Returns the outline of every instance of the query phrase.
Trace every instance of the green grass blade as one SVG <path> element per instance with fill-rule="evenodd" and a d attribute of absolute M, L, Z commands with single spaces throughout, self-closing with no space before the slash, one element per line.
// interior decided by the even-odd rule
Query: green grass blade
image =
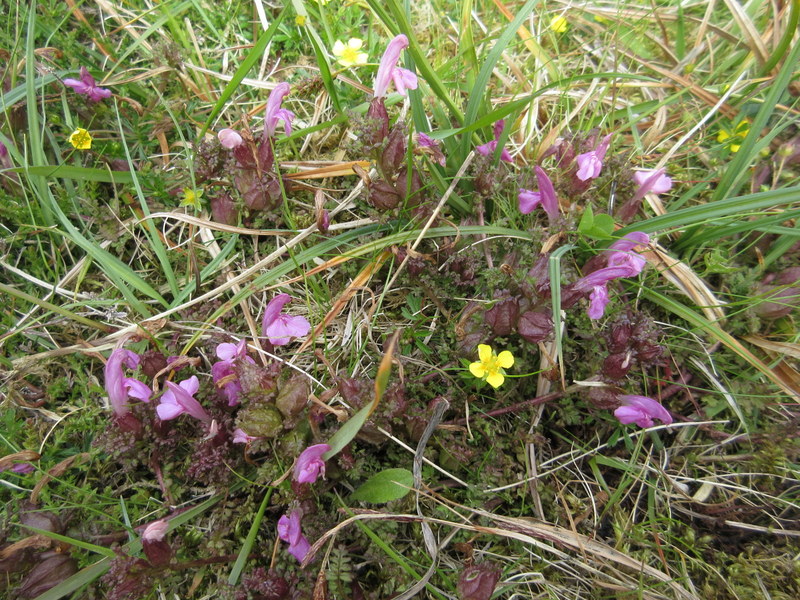
<path fill-rule="evenodd" d="M 36 177 L 69 179 L 81 181 L 86 181 L 119 184 L 131 184 L 133 181 L 133 174 L 129 171 L 116 171 L 62 164 L 63 165 L 49 165 L 31 166 L 26 168 L 16 167 L 10 170 L 17 173 L 27 173 Z"/>
<path fill-rule="evenodd" d="M 569 244 L 560 247 L 551 254 L 549 258 L 548 263 L 552 304 L 552 316 L 554 327 L 554 340 L 563 386 L 565 375 L 565 366 L 563 360 L 562 325 L 561 308 L 561 273 L 560 264 L 562 256 L 575 247 Z"/>
<path fill-rule="evenodd" d="M 231 97 L 238 86 L 252 68 L 261 60 L 263 52 L 277 31 L 280 24 L 287 14 L 291 4 L 287 4 L 270 25 L 268 29 L 260 35 L 247 56 L 241 63 L 231 79 L 225 87 L 216 103 L 213 107 L 198 136 L 201 140 L 205 133 Z"/>
<path fill-rule="evenodd" d="M 266 508 L 272 495 L 274 488 L 268 488 L 252 523 L 250 529 L 228 578 L 228 584 L 232 586 L 236 585 L 245 566 L 251 550 L 254 544 L 260 528 Z"/>

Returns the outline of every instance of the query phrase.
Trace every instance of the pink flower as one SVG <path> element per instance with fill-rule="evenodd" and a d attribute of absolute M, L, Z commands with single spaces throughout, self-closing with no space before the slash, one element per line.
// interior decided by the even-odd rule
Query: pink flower
<path fill-rule="evenodd" d="M 149 402 L 152 392 L 149 386 L 133 378 L 125 377 L 123 367 L 134 369 L 138 366 L 140 358 L 137 354 L 125 349 L 118 348 L 111 352 L 104 369 L 105 386 L 111 406 L 117 417 L 123 417 L 129 412 L 127 401 L 129 397 L 145 402 Z"/>
<path fill-rule="evenodd" d="M 240 428 L 236 428 L 233 433 L 232 443 L 241 444 L 248 444 L 257 439 L 260 439 L 257 437 L 248 435 Z"/>
<path fill-rule="evenodd" d="M 281 120 L 284 122 L 284 128 L 286 136 L 291 135 L 291 122 L 294 118 L 294 113 L 281 107 L 282 102 L 284 97 L 290 93 L 290 88 L 289 84 L 285 82 L 281 82 L 271 92 L 267 102 L 264 124 L 264 133 L 269 137 L 274 137 L 278 122 Z"/>
<path fill-rule="evenodd" d="M 639 187 L 636 193 L 637 196 L 641 197 L 648 193 L 660 194 L 670 190 L 672 186 L 672 181 L 670 177 L 665 174 L 665 168 L 651 170 L 640 170 L 635 172 L 633 176 L 634 181 Z"/>
<path fill-rule="evenodd" d="M 311 327 L 309 322 L 303 316 L 292 316 L 281 313 L 282 307 L 292 299 L 288 294 L 283 293 L 278 295 L 269 302 L 265 310 L 262 322 L 262 333 L 275 346 L 287 345 L 293 337 L 302 337 L 308 334 Z"/>
<path fill-rule="evenodd" d="M 161 519 L 148 524 L 141 535 L 141 539 L 148 542 L 157 541 L 162 541 L 169 528 L 168 520 L 164 519 Z"/>
<path fill-rule="evenodd" d="M 389 43 L 381 59 L 373 86 L 374 98 L 381 98 L 386 96 L 390 82 L 394 82 L 397 92 L 404 97 L 406 89 L 416 89 L 418 83 L 416 75 L 408 70 L 397 66 L 402 51 L 409 46 L 408 38 L 401 33 Z"/>
<path fill-rule="evenodd" d="M 433 161 L 443 167 L 446 165 L 446 159 L 441 149 L 439 141 L 432 138 L 423 132 L 420 132 L 414 135 L 421 152 L 430 156 Z"/>
<path fill-rule="evenodd" d="M 310 545 L 307 539 L 303 536 L 300 521 L 301 517 L 299 511 L 293 510 L 288 517 L 285 515 L 281 516 L 278 522 L 277 527 L 278 536 L 281 540 L 289 543 L 288 551 L 301 563 L 310 549 Z"/>
<path fill-rule="evenodd" d="M 606 307 L 609 301 L 608 291 L 606 285 L 594 286 L 589 297 L 589 306 L 587 313 L 590 319 L 595 320 L 602 318 Z"/>
<path fill-rule="evenodd" d="M 238 379 L 235 368 L 236 361 L 243 361 L 255 365 L 255 361 L 247 355 L 247 350 L 246 341 L 242 340 L 238 344 L 226 343 L 219 344 L 216 349 L 216 354 L 221 360 L 212 365 L 211 372 L 214 383 L 221 388 L 227 399 L 229 406 L 234 406 L 239 403 L 239 397 L 242 391 L 242 386 Z"/>
<path fill-rule="evenodd" d="M 299 483 L 314 483 L 321 474 L 324 480 L 325 475 L 325 463 L 321 456 L 332 448 L 327 444 L 317 444 L 309 447 L 300 454 L 294 468 L 294 479 Z"/>
<path fill-rule="evenodd" d="M 233 149 L 244 143 L 241 135 L 236 131 L 226 127 L 218 132 L 217 136 L 222 146 L 228 149 Z"/>
<path fill-rule="evenodd" d="M 88 96 L 91 101 L 98 102 L 103 99 L 109 98 L 112 94 L 110 90 L 98 87 L 93 76 L 90 75 L 86 67 L 81 67 L 80 72 L 80 80 L 69 78 L 62 80 L 65 85 L 72 88 L 76 93 Z"/>
<path fill-rule="evenodd" d="M 589 152 L 578 155 L 576 158 L 579 168 L 576 175 L 582 181 L 595 178 L 599 176 L 603 165 L 603 161 L 610 143 L 611 133 L 605 137 L 595 149 Z"/>
<path fill-rule="evenodd" d="M 633 395 L 624 395 L 619 397 L 623 404 L 615 410 L 614 415 L 622 424 L 626 424 L 635 423 L 643 428 L 650 427 L 654 425 L 653 419 L 657 419 L 667 425 L 671 424 L 673 420 L 669 412 L 657 401 L 648 397 Z"/>
<path fill-rule="evenodd" d="M 484 156 L 492 156 L 496 150 L 500 136 L 501 136 L 504 128 L 504 120 L 501 119 L 495 123 L 493 128 L 495 139 L 485 144 L 476 147 L 475 151 Z M 506 148 L 502 148 L 500 156 L 500 159 L 504 161 L 513 163 L 513 158 Z"/>
<path fill-rule="evenodd" d="M 159 417 L 162 421 L 174 419 L 184 413 L 189 413 L 192 417 L 205 422 L 211 422 L 211 417 L 193 396 L 199 391 L 199 381 L 195 375 L 177 384 L 168 380 L 165 384 L 168 389 L 161 397 L 159 405 L 156 410 Z"/>
<path fill-rule="evenodd" d="M 520 188 L 518 195 L 519 209 L 521 214 L 530 214 L 541 202 L 541 192 L 538 192 Z"/>

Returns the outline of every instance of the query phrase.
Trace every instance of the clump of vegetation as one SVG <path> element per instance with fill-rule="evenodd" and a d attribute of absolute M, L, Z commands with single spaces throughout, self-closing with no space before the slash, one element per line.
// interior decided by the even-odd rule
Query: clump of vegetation
<path fill-rule="evenodd" d="M 0 526 L 1 589 L 11 598 L 155 598 L 165 594 L 241 600 L 548 597 L 793 598 L 798 595 L 798 376 L 795 366 L 800 279 L 798 235 L 797 28 L 800 2 L 740 10 L 683 5 L 549 8 L 533 2 L 493 9 L 471 3 L 292 2 L 285 7 L 142 2 L 62 7 L 53 1 L 14 7 L 1 37 L 0 208 L 2 283 L 2 500 L 8 508 Z M 429 25 L 458 14 L 447 30 Z"/>

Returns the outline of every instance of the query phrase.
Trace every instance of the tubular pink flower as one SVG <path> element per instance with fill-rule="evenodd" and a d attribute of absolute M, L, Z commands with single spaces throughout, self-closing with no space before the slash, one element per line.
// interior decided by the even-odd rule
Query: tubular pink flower
<path fill-rule="evenodd" d="M 520 187 L 518 195 L 519 211 L 523 214 L 530 214 L 541 202 L 541 192 L 537 192 L 521 188 Z"/>
<path fill-rule="evenodd" d="M 149 523 L 142 533 L 141 536 L 142 541 L 153 542 L 162 541 L 169 528 L 168 520 L 162 519 Z"/>
<path fill-rule="evenodd" d="M 219 344 L 216 349 L 216 354 L 221 360 L 213 364 L 211 368 L 212 379 L 217 387 L 220 387 L 227 398 L 229 406 L 236 406 L 239 402 L 239 397 L 242 391 L 241 384 L 236 376 L 236 372 L 234 367 L 237 360 L 255 364 L 255 361 L 247 355 L 246 340 L 241 340 L 238 344 L 226 343 Z M 220 383 L 223 379 L 227 380 L 220 386 Z"/>
<path fill-rule="evenodd" d="M 633 176 L 634 181 L 639 187 L 635 195 L 641 197 L 648 193 L 660 194 L 669 191 L 672 186 L 672 181 L 670 177 L 665 174 L 665 168 L 651 170 L 640 170 L 635 172 Z"/>
<path fill-rule="evenodd" d="M 317 444 L 309 447 L 300 454 L 294 468 L 294 480 L 300 483 L 314 483 L 321 474 L 324 480 L 325 475 L 325 463 L 321 456 L 332 448 L 327 444 Z"/>
<path fill-rule="evenodd" d="M 274 137 L 278 122 L 281 120 L 284 122 L 284 129 L 287 136 L 291 135 L 291 122 L 294 118 L 294 113 L 281 107 L 282 102 L 284 97 L 290 93 L 290 88 L 289 84 L 285 82 L 281 82 L 271 92 L 267 102 L 264 125 L 264 133 L 269 137 Z"/>
<path fill-rule="evenodd" d="M 610 144 L 611 134 L 608 134 L 595 149 L 589 152 L 578 155 L 576 159 L 579 168 L 575 176 L 582 181 L 598 177 L 602 169 L 604 158 Z"/>
<path fill-rule="evenodd" d="M 63 82 L 66 86 L 71 87 L 76 93 L 85 95 L 93 102 L 98 102 L 103 99 L 109 98 L 112 94 L 110 90 L 98 87 L 94 78 L 83 65 L 80 69 L 80 80 L 69 78 L 64 79 Z"/>
<path fill-rule="evenodd" d="M 551 222 L 559 216 L 559 208 L 557 196 L 552 182 L 543 169 L 537 165 L 535 171 L 541 195 L 541 203 Z"/>
<path fill-rule="evenodd" d="M 673 420 L 669 412 L 658 402 L 652 398 L 635 395 L 624 395 L 619 397 L 623 404 L 613 412 L 615 416 L 622 424 L 635 423 L 643 428 L 650 427 L 654 425 L 653 419 L 657 419 L 667 425 L 671 424 Z"/>
<path fill-rule="evenodd" d="M 226 127 L 218 132 L 217 136 L 222 146 L 228 149 L 233 149 L 244 143 L 241 135 L 236 131 Z"/>
<path fill-rule="evenodd" d="M 595 320 L 602 318 L 606 307 L 609 302 L 609 297 L 607 287 L 603 285 L 593 287 L 589 297 L 590 304 L 587 313 L 590 319 Z"/>
<path fill-rule="evenodd" d="M 405 96 L 405 89 L 416 89 L 418 83 L 416 75 L 408 70 L 397 66 L 402 51 L 409 46 L 408 38 L 401 33 L 390 41 L 380 61 L 373 87 L 374 98 L 381 98 L 386 96 L 390 82 L 393 81 L 399 94 Z"/>
<path fill-rule="evenodd" d="M 281 540 L 289 543 L 288 551 L 301 563 L 310 549 L 310 545 L 307 539 L 302 534 L 299 511 L 293 510 L 289 516 L 285 515 L 281 516 L 278 522 L 277 527 L 278 536 Z"/>
<path fill-rule="evenodd" d="M 638 246 L 643 246 L 649 244 L 650 240 L 649 235 L 643 232 L 632 232 L 627 234 L 622 238 L 614 242 L 609 246 L 609 250 L 614 250 L 623 252 L 627 252 Z"/>
<path fill-rule="evenodd" d="M 193 376 L 177 384 L 168 380 L 165 384 L 168 389 L 161 397 L 161 402 L 157 408 L 157 414 L 162 421 L 170 420 L 176 418 L 184 413 L 188 413 L 193 417 L 204 422 L 210 422 L 211 418 L 195 398 L 193 397 L 199 389 L 199 382 L 197 376 Z"/>
<path fill-rule="evenodd" d="M 500 119 L 494 124 L 493 129 L 495 139 L 485 144 L 476 147 L 475 150 L 480 154 L 484 156 L 492 156 L 496 150 L 501 135 L 504 128 L 504 120 Z M 505 147 L 501 149 L 500 159 L 504 161 L 513 163 L 513 158 Z"/>
<path fill-rule="evenodd" d="M 104 369 L 105 386 L 111 406 L 117 416 L 122 417 L 129 412 L 127 401 L 129 397 L 145 402 L 149 402 L 152 392 L 149 386 L 133 378 L 125 377 L 123 367 L 134 369 L 138 366 L 140 358 L 137 354 L 125 349 L 118 348 L 111 352 Z"/>
<path fill-rule="evenodd" d="M 265 310 L 262 322 L 262 333 L 275 346 L 287 345 L 293 337 L 302 337 L 308 334 L 311 327 L 309 322 L 303 316 L 292 316 L 281 313 L 282 307 L 292 299 L 288 294 L 283 293 L 278 295 L 269 302 Z"/>
<path fill-rule="evenodd" d="M 257 439 L 257 437 L 248 435 L 240 428 L 236 428 L 233 433 L 232 443 L 241 444 L 248 444 Z"/>

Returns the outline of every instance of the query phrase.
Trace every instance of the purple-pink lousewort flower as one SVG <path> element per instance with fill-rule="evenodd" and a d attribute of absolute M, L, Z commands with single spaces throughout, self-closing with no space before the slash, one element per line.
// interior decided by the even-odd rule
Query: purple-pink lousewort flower
<path fill-rule="evenodd" d="M 241 340 L 238 344 L 226 343 L 219 344 L 216 349 L 216 354 L 221 360 L 213 364 L 211 370 L 212 378 L 216 386 L 220 387 L 228 401 L 228 406 L 234 406 L 239 403 L 239 397 L 242 391 L 242 387 L 239 381 L 234 367 L 237 360 L 255 364 L 255 361 L 247 355 L 247 348 L 245 340 Z"/>
<path fill-rule="evenodd" d="M 146 526 L 141 535 L 141 540 L 150 542 L 157 541 L 162 541 L 169 528 L 168 520 L 164 519 L 161 519 L 150 523 Z"/>
<path fill-rule="evenodd" d="M 308 334 L 311 327 L 309 322 L 304 317 L 281 314 L 282 307 L 292 299 L 288 294 L 283 293 L 278 295 L 269 302 L 265 310 L 262 322 L 262 333 L 275 346 L 279 346 L 289 344 L 292 338 L 302 337 Z"/>
<path fill-rule="evenodd" d="M 332 449 L 328 444 L 317 444 L 309 447 L 302 452 L 298 458 L 294 468 L 293 478 L 299 483 L 314 483 L 319 476 L 325 477 L 325 463 L 321 456 Z"/>
<path fill-rule="evenodd" d="M 394 82 L 397 91 L 402 97 L 406 95 L 406 89 L 416 89 L 418 83 L 416 75 L 408 70 L 397 66 L 402 51 L 410 45 L 408 39 L 405 35 L 401 34 L 395 37 L 388 45 L 380 61 L 378 69 L 373 86 L 374 98 L 381 98 L 386 96 L 390 82 Z"/>
<path fill-rule="evenodd" d="M 594 286 L 589 297 L 589 306 L 587 310 L 587 314 L 591 320 L 596 320 L 602 318 L 606 307 L 609 302 L 609 297 L 607 287 L 606 285 L 601 285 L 597 286 Z"/>
<path fill-rule="evenodd" d="M 34 471 L 35 467 L 31 463 L 27 462 L 21 462 L 13 464 L 11 467 L 4 466 L 0 466 L 0 473 L 8 469 L 13 473 L 22 474 L 28 474 Z"/>
<path fill-rule="evenodd" d="M 294 118 L 294 113 L 281 107 L 282 102 L 284 97 L 290 93 L 290 88 L 289 84 L 285 82 L 281 82 L 271 92 L 267 102 L 264 125 L 264 133 L 269 137 L 274 137 L 278 122 L 281 120 L 284 122 L 284 129 L 287 136 L 291 135 L 291 122 Z"/>
<path fill-rule="evenodd" d="M 670 177 L 666 175 L 664 167 L 653 170 L 639 170 L 634 173 L 633 178 L 634 182 L 639 186 L 636 193 L 639 198 L 643 197 L 647 193 L 659 194 L 669 191 L 672 187 L 672 181 Z"/>
<path fill-rule="evenodd" d="M 233 149 L 244 143 L 242 136 L 236 131 L 226 127 L 218 132 L 217 136 L 222 146 L 228 149 Z"/>
<path fill-rule="evenodd" d="M 446 159 L 441 149 L 439 141 L 432 138 L 423 132 L 415 133 L 415 140 L 422 153 L 430 156 L 433 161 L 443 167 L 446 165 Z"/>
<path fill-rule="evenodd" d="M 141 535 L 142 548 L 148 560 L 152 566 L 159 567 L 167 566 L 171 560 L 173 552 L 170 546 L 164 538 L 169 528 L 168 520 L 162 519 L 151 523 L 144 529 Z"/>
<path fill-rule="evenodd" d="M 125 377 L 123 369 L 127 368 L 134 369 L 138 366 L 140 358 L 136 353 L 122 348 L 118 348 L 111 352 L 104 369 L 105 386 L 111 406 L 117 417 L 124 417 L 129 411 L 127 401 L 129 397 L 145 402 L 149 402 L 152 392 L 149 386 L 133 378 Z"/>
<path fill-rule="evenodd" d="M 485 144 L 476 147 L 475 151 L 484 156 L 492 156 L 496 150 L 505 125 L 504 120 L 501 119 L 494 124 L 493 130 L 495 139 Z M 513 162 L 513 158 L 505 147 L 501 149 L 500 159 L 506 162 Z"/>
<path fill-rule="evenodd" d="M 285 515 L 281 516 L 278 522 L 277 527 L 278 536 L 281 540 L 289 543 L 288 551 L 301 563 L 310 549 L 310 545 L 307 539 L 303 536 L 300 521 L 301 517 L 299 511 L 293 510 L 289 516 Z"/>
<path fill-rule="evenodd" d="M 240 428 L 236 428 L 233 433 L 232 443 L 241 444 L 248 444 L 255 440 L 260 438 L 255 436 L 251 436 L 246 433 Z"/>
<path fill-rule="evenodd" d="M 76 93 L 85 95 L 93 102 L 98 102 L 103 99 L 109 98 L 112 94 L 110 90 L 98 87 L 94 78 L 83 65 L 80 70 L 80 80 L 67 78 L 62 81 L 65 85 L 72 88 Z"/>
<path fill-rule="evenodd" d="M 623 395 L 618 398 L 624 404 L 614 411 L 614 416 L 623 424 L 635 423 L 643 428 L 650 427 L 654 425 L 653 419 L 657 419 L 667 425 L 671 424 L 673 420 L 669 412 L 657 401 L 649 397 L 634 395 Z"/>
<path fill-rule="evenodd" d="M 611 134 L 608 134 L 595 149 L 577 156 L 576 159 L 579 168 L 576 175 L 581 181 L 586 181 L 598 177 L 602 169 L 604 159 L 607 151 L 610 144 Z"/>
<path fill-rule="evenodd" d="M 211 422 L 210 416 L 193 396 L 199 389 L 199 382 L 197 376 L 193 376 L 188 379 L 181 381 L 178 385 L 170 381 L 164 382 L 168 389 L 161 397 L 157 412 L 159 418 L 163 421 L 174 419 L 184 413 L 189 413 L 192 417 L 205 422 Z"/>

